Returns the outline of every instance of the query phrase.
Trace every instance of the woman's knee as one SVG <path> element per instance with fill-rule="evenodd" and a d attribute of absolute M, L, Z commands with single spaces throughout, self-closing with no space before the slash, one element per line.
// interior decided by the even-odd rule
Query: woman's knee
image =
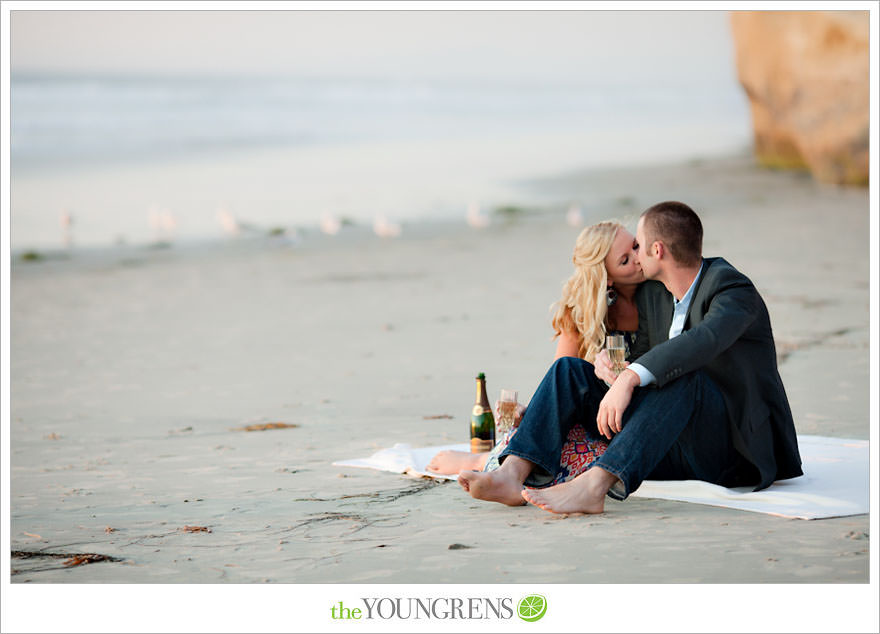
<path fill-rule="evenodd" d="M 577 357 L 566 356 L 556 360 L 551 368 L 552 371 L 558 374 L 560 373 L 567 374 L 573 371 L 585 372 L 584 371 L 593 372 L 593 365 L 584 360 Z"/>
<path fill-rule="evenodd" d="M 575 357 L 563 357 L 556 360 L 548 373 L 555 385 L 576 385 L 586 388 L 593 384 L 595 377 L 595 373 L 594 366 L 585 360 Z"/>

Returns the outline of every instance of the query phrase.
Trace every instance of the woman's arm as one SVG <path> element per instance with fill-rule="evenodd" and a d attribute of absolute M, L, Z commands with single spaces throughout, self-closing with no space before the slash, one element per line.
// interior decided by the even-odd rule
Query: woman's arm
<path fill-rule="evenodd" d="M 554 360 L 564 357 L 579 357 L 579 338 L 577 334 L 566 330 L 563 330 L 560 335 Z"/>

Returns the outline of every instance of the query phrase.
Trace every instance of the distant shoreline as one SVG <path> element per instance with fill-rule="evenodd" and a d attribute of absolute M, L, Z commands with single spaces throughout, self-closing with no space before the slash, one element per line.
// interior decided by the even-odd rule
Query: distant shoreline
<path fill-rule="evenodd" d="M 147 243 L 157 241 L 148 218 L 151 209 L 172 217 L 177 239 L 224 235 L 216 217 L 220 209 L 245 224 L 271 229 L 315 226 L 327 215 L 368 225 L 381 214 L 394 224 L 425 218 L 460 218 L 475 204 L 485 213 L 496 207 L 526 204 L 519 182 L 593 167 L 646 165 L 740 152 L 752 139 L 747 101 L 736 83 L 688 86 L 686 102 L 676 100 L 684 86 L 647 81 L 636 86 L 612 81 L 563 82 L 384 79 L 353 78 L 297 79 L 249 76 L 238 78 L 88 78 L 15 80 L 11 93 L 10 170 L 14 241 L 16 248 L 61 245 L 59 215 L 70 213 L 73 241 L 82 244 Z"/>
<path fill-rule="evenodd" d="M 738 152 L 709 157 L 667 162 L 651 161 L 626 166 L 588 167 L 561 170 L 549 176 L 531 177 L 500 184 L 495 199 L 482 204 L 481 211 L 494 226 L 502 226 L 510 222 L 535 221 L 541 218 L 564 220 L 565 213 L 573 204 L 581 209 L 586 222 L 596 221 L 623 212 L 625 216 L 641 210 L 639 192 L 645 175 L 670 170 L 674 172 L 686 171 L 698 166 L 716 172 L 735 166 L 740 169 L 753 165 L 750 150 L 744 148 Z M 243 222 L 240 235 L 227 237 L 213 224 L 209 234 L 172 237 L 77 242 L 77 219 L 73 218 L 73 247 L 65 248 L 58 239 L 55 244 L 44 242 L 21 243 L 15 239 L 15 226 L 20 220 L 13 212 L 11 251 L 16 262 L 29 253 L 33 259 L 61 259 L 67 257 L 87 257 L 91 253 L 117 252 L 123 254 L 140 251 L 213 249 L 231 245 L 264 242 L 268 246 L 284 246 L 300 248 L 325 246 L 330 243 L 379 238 L 373 234 L 370 219 L 340 214 L 334 216 L 342 224 L 338 235 L 324 235 L 318 222 Z M 398 218 L 393 214 L 387 215 L 402 225 L 404 239 L 430 232 L 466 229 L 466 200 L 461 199 L 457 213 L 451 207 L 408 218 Z M 147 202 L 143 206 L 145 225 Z M 202 216 L 211 216 L 208 210 Z"/>

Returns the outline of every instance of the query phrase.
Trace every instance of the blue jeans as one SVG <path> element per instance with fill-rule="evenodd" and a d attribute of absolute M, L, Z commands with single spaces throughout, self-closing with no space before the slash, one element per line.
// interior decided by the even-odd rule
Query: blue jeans
<path fill-rule="evenodd" d="M 670 480 L 697 479 L 727 486 L 739 486 L 757 483 L 757 473 L 734 448 L 724 400 L 716 385 L 704 372 L 696 371 L 660 387 L 637 388 L 623 417 L 623 428 L 611 441 L 606 452 L 591 466 L 599 466 L 621 480 L 608 493 L 613 498 L 624 499 L 646 479 Z M 589 434 L 599 436 L 596 421 L 599 405 L 608 388 L 595 374 L 591 363 L 572 357 L 565 357 L 556 361 L 545 376 L 531 400 L 517 432 L 499 458 L 501 462 L 509 455 L 517 455 L 535 465 L 525 483 L 538 488 L 553 481 L 558 468 L 562 447 L 572 425 L 582 424 Z"/>

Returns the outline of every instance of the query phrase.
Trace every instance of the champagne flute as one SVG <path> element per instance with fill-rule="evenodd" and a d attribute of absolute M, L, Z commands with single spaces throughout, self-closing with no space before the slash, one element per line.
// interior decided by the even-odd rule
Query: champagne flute
<path fill-rule="evenodd" d="M 498 415 L 496 421 L 496 442 L 499 442 L 506 433 L 512 428 L 515 418 L 517 407 L 517 401 L 518 393 L 516 390 L 502 389 L 500 395 L 498 406 Z"/>
<path fill-rule="evenodd" d="M 608 351 L 609 357 L 612 363 L 612 369 L 617 376 L 625 369 L 625 356 L 626 354 L 625 343 L 623 335 L 608 335 L 606 338 L 606 350 Z"/>

